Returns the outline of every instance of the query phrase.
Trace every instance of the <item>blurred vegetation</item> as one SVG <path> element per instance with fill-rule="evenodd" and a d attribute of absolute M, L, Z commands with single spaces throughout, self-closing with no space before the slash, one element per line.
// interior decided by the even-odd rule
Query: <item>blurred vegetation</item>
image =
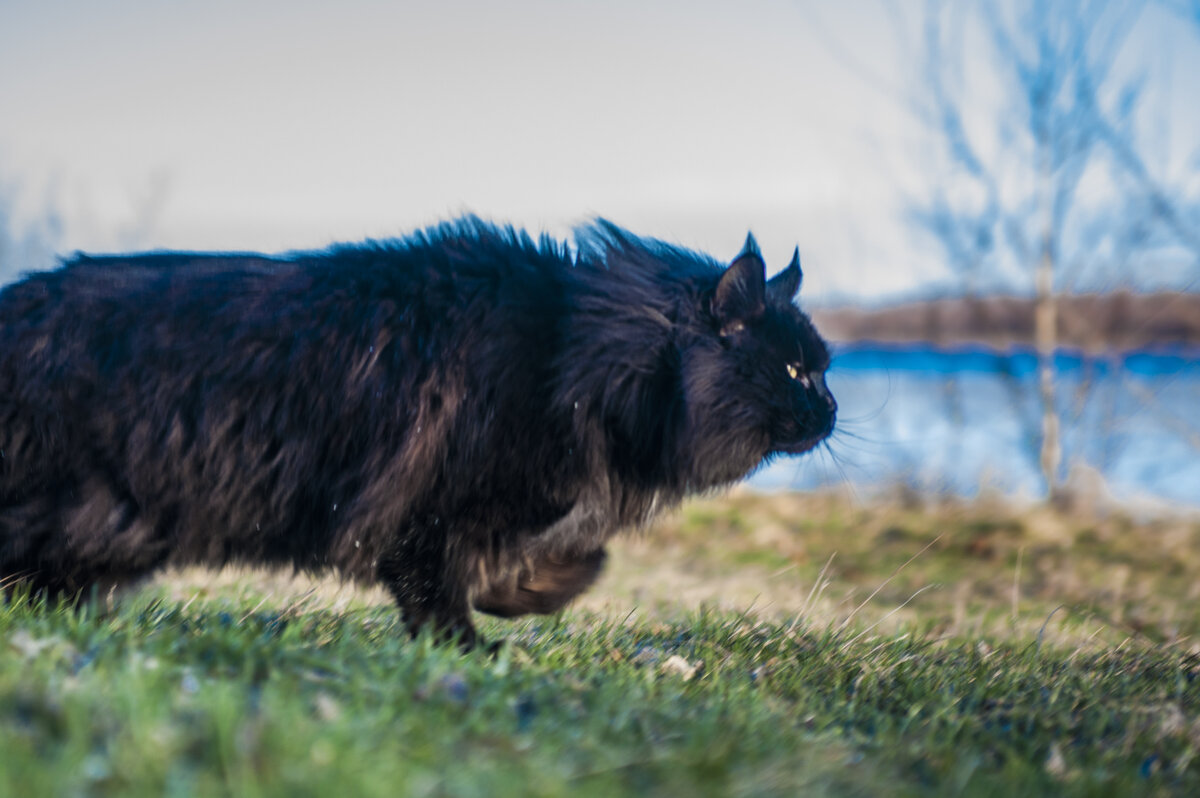
<path fill-rule="evenodd" d="M 890 630 L 916 625 L 922 634 L 958 636 L 1049 637 L 1077 646 L 1086 641 L 1113 643 L 1129 637 L 1200 650 L 1200 516 L 1168 515 L 1139 519 L 1120 511 L 1057 509 L 1048 505 L 1019 506 L 1000 499 L 926 501 L 913 494 L 865 504 L 841 493 L 764 495 L 746 491 L 724 498 L 694 501 L 641 536 L 616 545 L 608 575 L 583 601 L 592 608 L 638 604 L 669 612 L 672 603 L 705 604 L 733 611 L 753 605 L 757 614 L 779 619 L 800 616 L 803 622 L 842 625 L 848 619 Z"/>

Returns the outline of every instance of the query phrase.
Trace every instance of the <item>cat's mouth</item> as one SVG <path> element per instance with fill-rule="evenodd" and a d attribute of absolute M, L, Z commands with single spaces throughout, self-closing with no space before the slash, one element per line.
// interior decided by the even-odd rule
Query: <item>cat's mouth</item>
<path fill-rule="evenodd" d="M 828 431 L 817 435 L 804 438 L 794 442 L 782 442 L 778 443 L 773 447 L 773 451 L 777 453 L 797 455 L 805 453 L 815 448 L 828 438 L 829 434 Z"/>
<path fill-rule="evenodd" d="M 789 441 L 785 435 L 782 440 L 777 440 L 772 447 L 772 452 L 793 455 L 802 454 L 815 448 L 827 439 L 832 433 L 834 429 L 836 416 L 831 412 L 828 416 L 820 421 L 819 425 L 807 424 L 794 432 L 799 433 L 808 433 L 799 435 L 794 439 Z"/>

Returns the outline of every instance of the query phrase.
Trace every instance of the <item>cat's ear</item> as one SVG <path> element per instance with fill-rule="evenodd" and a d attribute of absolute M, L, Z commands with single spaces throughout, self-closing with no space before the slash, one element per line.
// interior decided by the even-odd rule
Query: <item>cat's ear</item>
<path fill-rule="evenodd" d="M 747 238 L 744 248 L 722 275 L 716 287 L 712 300 L 712 310 L 724 334 L 734 331 L 763 313 L 765 306 L 766 285 L 765 266 L 756 242 L 751 234 Z"/>
<path fill-rule="evenodd" d="M 790 303 L 796 295 L 802 283 L 802 271 L 798 246 L 788 267 L 767 282 L 767 291 L 770 296 Z"/>

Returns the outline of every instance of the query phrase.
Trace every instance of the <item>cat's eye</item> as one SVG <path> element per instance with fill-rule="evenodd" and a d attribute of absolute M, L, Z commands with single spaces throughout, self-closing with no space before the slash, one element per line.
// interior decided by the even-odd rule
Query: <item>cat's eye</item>
<path fill-rule="evenodd" d="M 807 389 L 811 387 L 811 380 L 808 374 L 800 372 L 800 366 L 794 363 L 788 363 L 785 367 L 790 378 L 800 383 L 803 388 Z"/>

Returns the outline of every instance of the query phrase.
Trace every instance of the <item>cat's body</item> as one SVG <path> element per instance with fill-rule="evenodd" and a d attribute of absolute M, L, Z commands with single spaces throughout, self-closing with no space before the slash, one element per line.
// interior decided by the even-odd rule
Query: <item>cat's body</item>
<path fill-rule="evenodd" d="M 74 259 L 59 270 L 31 276 L 0 291 L 0 580 L 72 596 L 141 576 L 165 564 L 242 562 L 339 571 L 352 579 L 382 583 L 395 597 L 411 629 L 429 623 L 470 643 L 472 607 L 501 615 L 554 611 L 592 583 L 602 567 L 604 542 L 688 494 L 735 482 L 772 455 L 808 450 L 831 431 L 836 407 L 824 388 L 825 346 L 791 299 L 801 281 L 798 262 L 766 285 L 762 260 L 752 245 L 725 271 L 708 259 L 600 223 L 579 233 L 579 252 L 468 218 L 398 241 L 282 256 L 161 254 Z"/>

